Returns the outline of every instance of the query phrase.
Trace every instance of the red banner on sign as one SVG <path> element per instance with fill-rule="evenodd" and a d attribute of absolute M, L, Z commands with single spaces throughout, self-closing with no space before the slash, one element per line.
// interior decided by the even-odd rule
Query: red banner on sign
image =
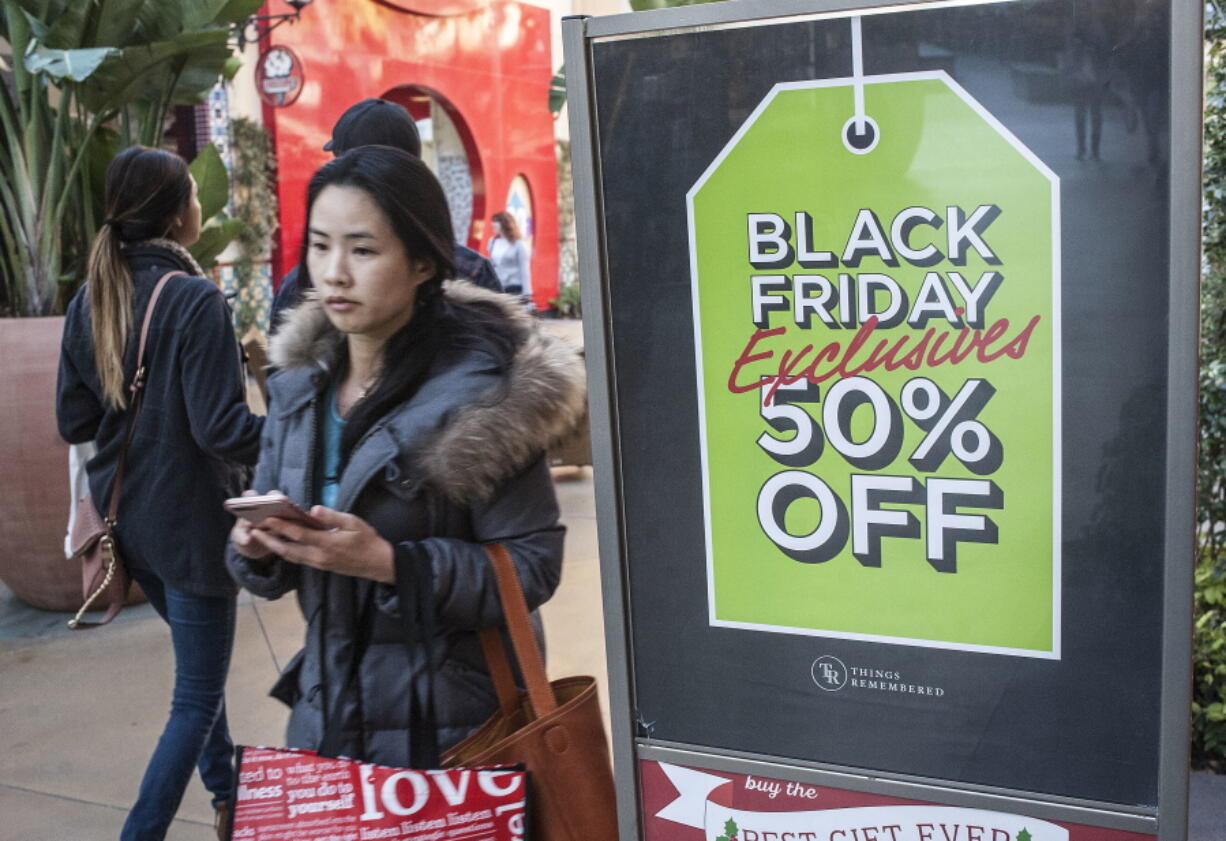
<path fill-rule="evenodd" d="M 926 801 L 844 790 L 752 775 L 709 771 L 652 761 L 639 762 L 644 841 L 1156 841 L 1152 835 L 1094 827 L 1003 812 L 955 807 Z"/>

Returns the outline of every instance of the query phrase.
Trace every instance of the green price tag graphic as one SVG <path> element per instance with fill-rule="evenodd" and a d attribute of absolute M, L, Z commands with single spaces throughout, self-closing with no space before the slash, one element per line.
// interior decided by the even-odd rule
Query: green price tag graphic
<path fill-rule="evenodd" d="M 706 521 L 710 622 L 720 626 L 1058 659 L 1060 655 L 1059 186 L 1057 176 L 943 71 L 780 84 L 765 98 L 688 194 Z"/>

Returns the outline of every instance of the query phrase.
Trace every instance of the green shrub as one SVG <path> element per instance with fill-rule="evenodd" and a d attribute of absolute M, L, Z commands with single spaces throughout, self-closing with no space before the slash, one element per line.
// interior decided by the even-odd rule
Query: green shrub
<path fill-rule="evenodd" d="M 556 311 L 559 318 L 580 318 L 582 314 L 581 305 L 581 295 L 578 283 L 560 286 L 558 297 L 550 299 L 549 303 Z"/>
<path fill-rule="evenodd" d="M 1206 3 L 1206 71 L 1204 173 L 1203 264 L 1201 302 L 1200 389 L 1200 445 L 1198 475 L 1197 558 L 1195 584 L 1195 606 L 1192 765 L 1226 773 L 1226 545 L 1226 425 L 1226 21 L 1218 0 Z"/>
<path fill-rule="evenodd" d="M 1194 634 L 1193 734 L 1192 759 L 1194 767 L 1212 770 L 1221 773 L 1226 772 L 1226 581 L 1220 573 L 1220 559 L 1203 556 L 1196 572 L 1196 620 Z"/>

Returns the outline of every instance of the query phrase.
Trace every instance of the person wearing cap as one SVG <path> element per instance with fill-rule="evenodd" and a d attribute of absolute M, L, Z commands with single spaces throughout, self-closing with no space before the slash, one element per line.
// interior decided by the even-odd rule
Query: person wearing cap
<path fill-rule="evenodd" d="M 381 145 L 402 149 L 417 158 L 421 158 L 421 139 L 415 122 L 405 107 L 391 101 L 377 98 L 367 98 L 353 105 L 344 112 L 334 125 L 331 138 L 322 147 L 337 157 L 354 148 L 371 145 Z M 456 242 L 454 248 L 455 276 L 496 292 L 502 292 L 503 288 L 490 261 L 475 251 Z M 299 266 L 296 265 L 282 280 L 275 294 L 270 315 L 270 335 L 275 334 L 288 312 L 302 302 L 306 288 L 299 282 Z"/>

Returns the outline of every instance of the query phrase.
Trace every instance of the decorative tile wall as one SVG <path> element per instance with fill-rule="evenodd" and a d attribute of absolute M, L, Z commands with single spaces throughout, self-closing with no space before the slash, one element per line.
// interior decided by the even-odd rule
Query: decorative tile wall
<path fill-rule="evenodd" d="M 221 262 L 214 271 L 232 307 L 235 329 L 241 341 L 253 326 L 266 336 L 273 294 L 270 262 L 266 259 L 256 261 L 254 277 L 247 283 L 239 285 L 232 263 Z M 200 145 L 210 142 L 217 147 L 228 172 L 232 172 L 233 164 L 229 134 L 229 95 L 227 83 L 221 81 L 210 90 L 207 101 L 197 108 L 197 138 Z M 233 214 L 233 206 L 227 203 L 226 214 Z"/>

